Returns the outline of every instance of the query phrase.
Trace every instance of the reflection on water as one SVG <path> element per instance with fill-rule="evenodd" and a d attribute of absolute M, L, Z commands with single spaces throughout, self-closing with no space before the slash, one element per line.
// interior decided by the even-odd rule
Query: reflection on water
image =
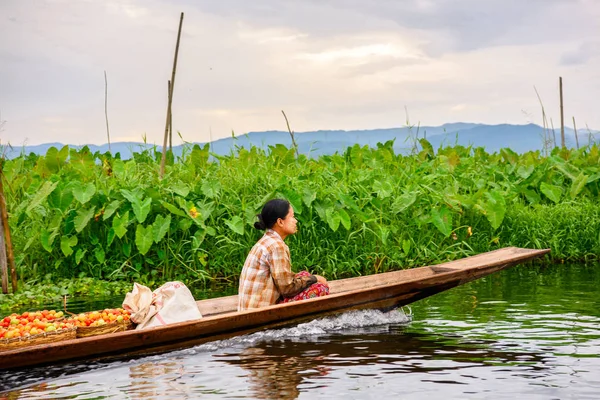
<path fill-rule="evenodd" d="M 125 392 L 133 399 L 158 398 L 172 397 L 185 398 L 187 395 L 183 387 L 177 384 L 178 379 L 184 374 L 184 367 L 180 360 L 174 359 L 170 359 L 159 363 L 147 362 L 133 365 L 129 367 L 130 386 Z"/>
<path fill-rule="evenodd" d="M 289 328 L 265 331 L 156 356 L 118 362 L 77 364 L 60 367 L 29 370 L 1 377 L 0 391 L 4 389 L 6 398 L 149 398 L 193 399 L 209 395 L 218 398 L 270 398 L 291 399 L 307 397 L 332 398 L 375 398 L 393 395 L 416 399 L 481 398 L 522 398 L 535 399 L 564 398 L 597 398 L 600 391 L 600 314 L 598 307 L 599 268 L 557 266 L 539 269 L 520 267 L 415 303 L 412 321 L 399 311 L 384 313 L 372 311 L 355 312 L 314 321 Z"/>

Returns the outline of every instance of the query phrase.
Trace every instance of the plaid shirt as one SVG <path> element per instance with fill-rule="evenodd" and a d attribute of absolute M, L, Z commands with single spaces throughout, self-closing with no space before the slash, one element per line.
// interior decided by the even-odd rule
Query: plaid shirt
<path fill-rule="evenodd" d="M 316 278 L 312 276 L 295 277 L 291 270 L 291 266 L 289 249 L 278 233 L 273 230 L 268 229 L 260 240 L 254 245 L 246 259 L 241 275 L 239 285 L 238 311 L 254 308 L 258 308 L 275 304 L 280 297 L 292 297 L 316 282 Z"/>

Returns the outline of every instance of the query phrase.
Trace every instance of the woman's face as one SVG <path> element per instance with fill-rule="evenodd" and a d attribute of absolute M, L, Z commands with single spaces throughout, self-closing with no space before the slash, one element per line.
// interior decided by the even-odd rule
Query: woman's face
<path fill-rule="evenodd" d="M 282 232 L 285 236 L 293 234 L 297 232 L 297 221 L 294 215 L 293 207 L 290 206 L 288 213 L 284 219 L 278 219 L 277 223 L 280 228 Z"/>

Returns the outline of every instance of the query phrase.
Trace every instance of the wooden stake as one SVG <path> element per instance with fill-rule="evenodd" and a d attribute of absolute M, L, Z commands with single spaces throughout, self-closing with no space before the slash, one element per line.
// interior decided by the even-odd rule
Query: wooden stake
<path fill-rule="evenodd" d="M 577 131 L 576 124 L 574 116 L 572 117 L 573 121 L 574 131 L 576 142 L 576 146 L 578 150 L 579 148 L 579 144 Z"/>
<path fill-rule="evenodd" d="M 109 125 L 107 113 L 107 78 L 106 71 L 104 71 L 105 85 L 105 116 L 106 124 L 107 136 L 108 140 L 109 152 L 111 152 L 110 136 L 109 131 Z"/>
<path fill-rule="evenodd" d="M 0 217 L 0 271 L 2 283 L 2 293 L 7 295 L 8 291 L 8 274 L 6 253 L 6 249 L 4 237 L 3 218 Z"/>
<path fill-rule="evenodd" d="M 163 142 L 162 155 L 160 169 L 160 179 L 164 176 L 166 157 L 166 152 L 168 136 L 169 127 L 171 118 L 171 113 L 172 101 L 175 83 L 175 79 L 177 63 L 180 40 L 181 33 L 184 14 L 182 11 L 180 18 L 178 33 L 174 58 L 171 81 L 171 88 L 169 91 L 169 95 L 166 120 L 165 131 Z"/>
<path fill-rule="evenodd" d="M 0 217 L 3 221 L 3 225 L 4 239 L 6 247 L 7 263 L 10 269 L 13 293 L 17 292 L 17 279 L 15 267 L 14 262 L 14 257 L 8 219 L 8 215 L 6 205 L 3 186 L 3 178 L 4 176 L 2 171 L 0 168 Z"/>
<path fill-rule="evenodd" d="M 562 77 L 559 77 L 559 82 L 560 102 L 560 106 L 561 126 L 561 147 L 564 148 L 566 147 L 565 143 L 564 122 L 563 101 L 563 100 Z"/>
<path fill-rule="evenodd" d="M 294 147 L 296 155 L 296 158 L 300 157 L 299 156 L 299 152 L 297 144 L 296 145 L 294 133 L 291 129 L 289 124 L 288 119 L 284 111 L 282 109 L 282 114 L 283 114 L 286 121 L 287 126 L 289 133 L 291 137 L 292 143 Z"/>

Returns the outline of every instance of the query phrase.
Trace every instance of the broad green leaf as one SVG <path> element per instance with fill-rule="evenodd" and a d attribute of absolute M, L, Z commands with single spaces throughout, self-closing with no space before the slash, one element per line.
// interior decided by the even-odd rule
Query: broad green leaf
<path fill-rule="evenodd" d="M 350 230 L 351 226 L 351 219 L 347 212 L 343 209 L 339 209 L 341 210 L 338 210 L 339 215 L 341 224 L 343 225 L 346 230 Z"/>
<path fill-rule="evenodd" d="M 516 171 L 517 175 L 523 179 L 527 179 L 533 172 L 534 171 L 534 167 L 533 165 L 530 165 L 526 166 L 519 166 Z"/>
<path fill-rule="evenodd" d="M 341 201 L 345 207 L 346 207 L 357 212 L 363 212 L 352 197 L 341 192 L 338 196 Z"/>
<path fill-rule="evenodd" d="M 112 221 L 112 229 L 113 227 L 115 233 L 119 239 L 123 238 L 127 231 L 127 227 L 130 223 L 129 218 L 129 211 L 127 211 L 122 215 L 124 216 L 115 216 Z"/>
<path fill-rule="evenodd" d="M 298 214 L 302 214 L 302 197 L 294 191 L 292 190 L 284 189 L 282 194 L 283 194 L 285 198 L 289 201 L 293 208 L 295 213 Z"/>
<path fill-rule="evenodd" d="M 195 207 L 192 202 L 187 202 L 184 198 L 177 196 L 176 195 L 175 200 L 179 207 L 184 212 L 185 216 L 188 216 L 193 217 L 193 212 L 191 216 L 190 212 L 192 211 L 193 207 Z"/>
<path fill-rule="evenodd" d="M 51 207 L 59 210 L 64 213 L 68 209 L 72 202 L 74 198 L 71 187 L 67 186 L 68 187 L 59 188 L 55 189 L 48 197 L 48 203 Z"/>
<path fill-rule="evenodd" d="M 215 198 L 219 196 L 221 189 L 221 184 L 216 180 L 205 180 L 201 186 L 201 190 L 204 195 L 209 198 Z"/>
<path fill-rule="evenodd" d="M 77 236 L 72 236 L 70 237 L 66 236 L 62 236 L 61 239 L 61 244 L 60 244 L 63 254 L 67 257 L 74 253 L 72 248 L 77 245 L 78 241 Z"/>
<path fill-rule="evenodd" d="M 432 209 L 431 214 L 431 218 L 434 225 L 445 237 L 449 237 L 452 231 L 452 215 L 450 211 L 447 207 L 443 206 L 440 209 L 436 208 Z"/>
<path fill-rule="evenodd" d="M 193 222 L 191 219 L 181 219 L 179 222 L 179 228 L 183 231 L 185 232 L 186 231 L 192 226 Z"/>
<path fill-rule="evenodd" d="M 24 247 L 23 246 L 23 251 L 26 252 L 33 243 L 33 242 L 37 240 L 37 237 L 34 235 L 32 235 L 27 241 Z"/>
<path fill-rule="evenodd" d="M 169 186 L 169 189 L 173 192 L 184 198 L 188 196 L 190 189 L 186 184 L 181 181 L 178 180 Z"/>
<path fill-rule="evenodd" d="M 105 260 L 105 253 L 102 247 L 97 247 L 94 251 L 94 255 L 97 261 L 102 264 Z"/>
<path fill-rule="evenodd" d="M 161 201 L 161 205 L 165 208 L 171 213 L 181 217 L 185 217 L 186 215 L 186 213 L 182 211 L 182 210 L 171 204 L 164 201 Z"/>
<path fill-rule="evenodd" d="M 126 173 L 125 164 L 122 160 L 118 159 L 116 159 L 112 161 L 112 168 L 113 176 L 119 179 L 123 179 Z"/>
<path fill-rule="evenodd" d="M 350 148 L 350 156 L 352 164 L 356 167 L 359 168 L 362 166 L 363 162 L 363 152 L 367 150 L 361 148 L 359 144 L 356 144 Z"/>
<path fill-rule="evenodd" d="M 597 181 L 595 180 L 600 180 L 600 173 L 596 173 L 598 174 L 591 175 L 588 179 L 587 183 L 591 183 Z"/>
<path fill-rule="evenodd" d="M 436 155 L 435 154 L 433 147 L 429 141 L 423 138 L 418 140 L 421 145 L 423 150 L 419 153 L 419 157 L 422 161 L 428 158 L 432 158 Z"/>
<path fill-rule="evenodd" d="M 114 200 L 105 208 L 103 216 L 103 220 L 105 221 L 113 215 L 115 211 L 119 208 L 122 203 L 121 201 L 115 200 Z"/>
<path fill-rule="evenodd" d="M 341 218 L 338 212 L 334 211 L 333 207 L 326 210 L 326 214 L 327 222 L 330 228 L 335 232 L 337 231 L 341 222 Z"/>
<path fill-rule="evenodd" d="M 541 197 L 540 196 L 536 191 L 529 189 L 523 189 L 521 191 L 525 197 L 526 197 L 530 204 L 537 204 L 541 201 Z"/>
<path fill-rule="evenodd" d="M 306 186 L 303 190 L 302 199 L 304 203 L 307 207 L 311 207 L 311 206 L 313 202 L 316 198 L 316 192 L 310 188 Z"/>
<path fill-rule="evenodd" d="M 225 223 L 231 230 L 240 235 L 244 235 L 244 223 L 242 219 L 238 216 L 234 216 L 231 220 L 226 220 L 224 221 Z"/>
<path fill-rule="evenodd" d="M 575 180 L 580 173 L 579 169 L 572 165 L 566 162 L 565 160 L 558 156 L 555 155 L 548 158 L 549 163 L 553 164 L 554 167 L 571 180 Z"/>
<path fill-rule="evenodd" d="M 382 242 L 382 243 L 385 247 L 388 243 L 388 240 L 390 232 L 389 228 L 383 226 L 379 226 L 380 234 L 380 238 Z"/>
<path fill-rule="evenodd" d="M 126 242 L 122 244 L 122 247 L 123 253 L 126 257 L 130 257 L 131 255 L 132 248 L 131 243 L 127 242 Z"/>
<path fill-rule="evenodd" d="M 327 210 L 332 208 L 332 206 L 327 202 L 316 200 L 314 203 L 314 207 L 317 212 L 319 216 L 323 221 L 327 221 Z M 332 211 L 331 209 L 330 212 Z"/>
<path fill-rule="evenodd" d="M 405 255 L 408 255 L 411 249 L 411 241 L 409 240 L 403 240 L 402 243 L 402 248 Z"/>
<path fill-rule="evenodd" d="M 518 162 L 519 158 L 519 154 L 518 154 L 509 148 L 502 148 L 500 151 L 501 156 L 503 157 L 506 162 L 512 164 L 510 165 L 514 165 Z"/>
<path fill-rule="evenodd" d="M 84 146 L 82 149 L 69 148 L 69 163 L 71 167 L 78 171 L 85 176 L 90 174 L 90 171 L 93 171 L 95 164 L 95 158 L 93 154 L 90 150 L 88 146 Z"/>
<path fill-rule="evenodd" d="M 38 190 L 26 209 L 26 212 L 29 213 L 33 209 L 38 206 L 54 191 L 58 184 L 58 182 L 54 182 L 46 181 L 39 190 Z"/>
<path fill-rule="evenodd" d="M 77 215 L 74 219 L 75 229 L 78 234 L 86 227 L 93 216 L 94 216 L 95 209 L 94 205 L 88 209 L 81 209 L 77 211 Z"/>
<path fill-rule="evenodd" d="M 167 214 L 166 218 L 159 214 L 156 218 L 152 226 L 153 228 L 153 238 L 155 243 L 159 243 L 162 240 L 169 230 L 170 225 L 171 221 L 171 216 Z"/>
<path fill-rule="evenodd" d="M 136 228 L 135 239 L 135 243 L 138 250 L 141 255 L 145 255 L 151 247 L 153 242 L 153 229 L 151 225 L 145 227 L 141 224 L 138 224 Z"/>
<path fill-rule="evenodd" d="M 207 233 L 206 229 L 199 228 L 194 234 L 193 239 L 193 247 L 196 251 L 197 250 L 203 242 L 205 238 Z"/>
<path fill-rule="evenodd" d="M 58 172 L 64 161 L 60 159 L 58 149 L 53 146 L 47 150 L 45 158 L 46 166 L 49 170 L 54 173 Z"/>
<path fill-rule="evenodd" d="M 412 205 L 416 201 L 417 195 L 415 192 L 408 192 L 396 198 L 392 204 L 391 209 L 392 212 L 397 214 L 402 212 Z"/>
<path fill-rule="evenodd" d="M 94 184 L 90 181 L 86 186 L 78 182 L 72 185 L 72 191 L 75 198 L 83 205 L 90 201 L 96 192 L 96 188 Z"/>
<path fill-rule="evenodd" d="M 54 230 L 51 232 L 45 229 L 42 229 L 40 233 L 40 239 L 42 246 L 47 252 L 51 253 L 53 249 L 52 245 L 56 236 L 57 236 L 58 232 Z"/>
<path fill-rule="evenodd" d="M 193 165 L 197 168 L 201 168 L 205 166 L 208 160 L 209 156 L 209 143 L 205 143 L 207 144 L 202 148 L 196 144 L 194 145 L 190 155 L 191 160 Z"/>
<path fill-rule="evenodd" d="M 80 249 L 82 248 L 78 249 L 75 255 L 75 261 L 78 266 L 87 252 L 87 250 L 85 249 Z"/>
<path fill-rule="evenodd" d="M 131 191 L 125 189 L 121 189 L 120 191 L 123 196 L 132 204 L 141 202 L 142 198 L 142 196 L 136 191 L 135 193 Z"/>
<path fill-rule="evenodd" d="M 393 188 L 391 184 L 387 181 L 382 182 L 378 180 L 376 180 L 373 184 L 373 189 L 377 194 L 378 198 L 384 199 L 391 196 L 393 192 Z"/>
<path fill-rule="evenodd" d="M 69 147 L 68 145 L 64 145 L 58 153 L 57 155 L 59 163 L 64 163 L 67 159 L 69 155 Z"/>
<path fill-rule="evenodd" d="M 256 215 L 257 214 L 253 208 L 252 207 L 248 207 L 244 210 L 245 222 L 247 224 L 253 226 L 253 225 L 257 218 Z"/>
<path fill-rule="evenodd" d="M 363 221 L 369 220 L 369 215 L 364 212 L 357 204 L 354 199 L 350 196 L 339 192 L 338 196 L 344 206 L 353 212 L 352 214 L 359 217 Z"/>
<path fill-rule="evenodd" d="M 570 196 L 573 201 L 579 194 L 583 189 L 587 183 L 588 179 L 588 178 L 582 171 L 572 183 L 570 190 Z"/>
<path fill-rule="evenodd" d="M 486 201 L 483 206 L 487 218 L 491 225 L 494 230 L 498 229 L 502 222 L 504 218 L 506 210 L 506 204 L 504 196 L 498 191 L 493 190 L 485 193 Z"/>
<path fill-rule="evenodd" d="M 147 197 L 144 201 L 132 203 L 132 207 L 137 220 L 141 225 L 145 221 L 151 209 L 152 197 Z"/>
<path fill-rule="evenodd" d="M 540 185 L 540 191 L 547 197 L 556 204 L 556 203 L 561 202 L 560 201 L 562 194 L 562 188 L 558 186 L 557 186 L 543 182 Z"/>
<path fill-rule="evenodd" d="M 113 242 L 116 235 L 115 232 L 114 228 L 111 227 L 108 231 L 107 236 L 107 247 L 110 247 Z"/>

